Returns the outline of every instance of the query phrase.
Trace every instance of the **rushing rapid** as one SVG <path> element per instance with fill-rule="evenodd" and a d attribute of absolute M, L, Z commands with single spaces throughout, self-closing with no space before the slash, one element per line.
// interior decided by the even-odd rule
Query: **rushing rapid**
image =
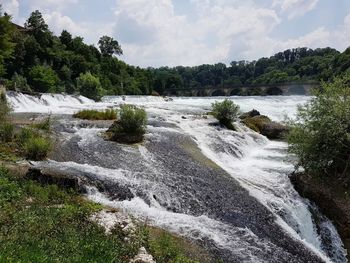
<path fill-rule="evenodd" d="M 8 98 L 15 112 L 30 112 L 58 114 L 55 130 L 59 135 L 62 142 L 53 155 L 52 160 L 36 163 L 35 166 L 66 171 L 85 179 L 89 198 L 96 201 L 125 210 L 138 218 L 157 226 L 192 239 L 206 247 L 215 255 L 227 262 L 346 262 L 346 252 L 335 228 L 327 218 L 320 214 L 317 208 L 307 200 L 302 199 L 294 189 L 288 176 L 294 170 L 287 152 L 287 144 L 279 141 L 271 141 L 238 123 L 236 132 L 223 129 L 216 125 L 214 119 L 205 115 L 211 109 L 211 103 L 222 98 L 175 98 L 171 101 L 166 101 L 160 97 L 135 96 L 117 97 L 105 97 L 101 102 L 97 103 L 82 97 L 51 94 L 34 97 L 22 94 L 10 93 Z M 73 113 L 81 109 L 90 108 L 102 109 L 108 107 L 117 107 L 122 103 L 129 103 L 144 106 L 149 116 L 148 132 L 144 144 L 136 146 L 124 146 L 104 140 L 100 135 L 107 127 L 87 124 L 63 114 Z M 306 102 L 309 97 L 303 96 L 273 97 L 229 97 L 244 111 L 255 109 L 277 121 L 281 121 L 286 117 L 294 118 L 298 104 Z"/>

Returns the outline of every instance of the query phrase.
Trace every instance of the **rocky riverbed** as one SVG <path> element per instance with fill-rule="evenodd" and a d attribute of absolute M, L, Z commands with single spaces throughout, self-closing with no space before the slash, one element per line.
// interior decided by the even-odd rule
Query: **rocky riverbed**
<path fill-rule="evenodd" d="M 145 107 L 150 119 L 144 143 L 134 145 L 124 145 L 105 140 L 104 135 L 111 123 L 102 121 L 93 122 L 74 119 L 68 113 L 52 116 L 54 120 L 53 132 L 57 138 L 56 146 L 48 161 L 34 163 L 35 168 L 51 171 L 58 174 L 68 174 L 81 183 L 88 198 L 127 213 L 140 220 L 187 238 L 198 245 L 205 248 L 213 257 L 228 262 L 346 262 L 345 253 L 342 247 L 342 243 L 334 227 L 308 200 L 302 199 L 294 189 L 288 176 L 294 170 L 286 153 L 287 144 L 281 141 L 272 141 L 248 128 L 239 122 L 235 123 L 238 131 L 229 131 L 217 125 L 211 116 L 205 115 L 210 109 L 210 98 L 188 99 L 175 98 L 171 103 L 146 97 L 125 98 L 136 105 Z M 292 115 L 300 98 L 284 98 L 233 98 L 245 109 L 254 102 L 254 108 L 275 121 L 283 118 L 283 109 Z M 54 108 L 59 112 L 73 113 L 75 108 L 98 108 L 115 107 L 124 102 L 118 98 L 106 98 L 103 102 L 65 106 L 61 101 L 56 105 L 64 105 Z M 46 108 L 51 108 L 50 104 L 56 98 L 53 94 Z M 23 104 L 20 100 L 16 108 L 21 110 Z M 250 106 L 246 111 L 254 109 Z"/>
<path fill-rule="evenodd" d="M 81 179 L 88 188 L 96 190 L 118 206 L 136 199 L 142 200 L 144 207 L 157 207 L 175 217 L 174 222 L 157 221 L 157 215 L 136 214 L 154 224 L 167 228 L 191 239 L 208 249 L 216 257 L 228 262 L 256 261 L 277 262 L 323 262 L 324 260 L 316 251 L 312 252 L 301 242 L 292 237 L 276 223 L 276 216 L 253 197 L 232 177 L 204 155 L 190 136 L 182 133 L 174 124 L 155 118 L 149 124 L 149 132 L 143 144 L 128 146 L 106 141 L 101 134 L 108 128 L 109 122 L 96 122 L 75 120 L 68 116 L 59 115 L 53 131 L 59 136 L 59 141 L 48 162 L 35 163 L 36 167 L 67 173 Z M 177 215 L 186 215 L 191 222 L 180 222 L 184 225 L 175 226 Z M 204 225 L 200 228 L 192 225 L 199 222 Z M 205 233 L 214 229 L 214 233 Z"/>

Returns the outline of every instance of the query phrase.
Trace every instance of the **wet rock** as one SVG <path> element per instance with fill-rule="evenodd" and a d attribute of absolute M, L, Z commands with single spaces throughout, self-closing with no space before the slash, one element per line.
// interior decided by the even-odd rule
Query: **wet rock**
<path fill-rule="evenodd" d="M 269 138 L 270 139 L 284 139 L 288 132 L 288 127 L 279 123 L 275 122 L 269 122 L 271 123 L 266 123 L 262 128 L 260 132 L 261 132 L 261 134 Z"/>
<path fill-rule="evenodd" d="M 138 254 L 129 262 L 132 263 L 156 263 L 155 259 L 154 261 L 152 255 L 148 254 L 145 248 L 143 247 L 142 246 L 139 250 Z"/>
<path fill-rule="evenodd" d="M 121 201 L 128 200 L 130 201 L 133 197 L 134 199 L 134 195 L 128 187 L 121 185 L 117 183 L 112 183 L 114 184 L 100 184 L 96 185 L 99 190 L 99 191 L 107 193 L 112 200 L 116 200 Z"/>
<path fill-rule="evenodd" d="M 284 139 L 286 135 L 288 132 L 288 127 L 280 123 L 272 121 L 270 118 L 264 115 L 260 115 L 259 111 L 253 110 L 251 111 L 246 113 L 240 116 L 241 119 L 244 124 L 251 129 L 265 136 L 270 139 Z"/>
<path fill-rule="evenodd" d="M 302 197 L 307 198 L 316 203 L 316 204 L 324 215 L 331 219 L 336 227 L 349 254 L 350 248 L 350 200 L 347 193 L 348 189 L 336 178 L 325 178 L 319 177 L 315 178 L 305 173 L 294 173 L 289 177 L 296 190 Z"/>
<path fill-rule="evenodd" d="M 254 109 L 250 111 L 242 114 L 239 118 L 242 119 L 249 118 L 257 116 L 261 115 L 260 114 L 260 112 Z"/>
<path fill-rule="evenodd" d="M 34 168 L 33 167 L 28 169 L 28 171 L 25 176 L 26 179 L 33 180 L 45 185 L 48 184 L 55 184 L 61 187 L 63 187 L 67 189 L 73 189 L 77 191 L 83 191 L 82 187 L 80 187 L 79 179 L 75 177 L 68 175 L 62 174 L 52 171 L 44 169 Z"/>
<path fill-rule="evenodd" d="M 117 228 L 120 229 L 128 240 L 128 236 L 130 236 L 134 234 L 136 230 L 136 226 L 133 222 L 131 218 L 125 213 L 120 212 L 116 210 L 109 210 L 105 209 L 93 214 L 90 218 L 91 220 L 95 222 L 101 226 L 105 228 L 106 234 L 111 234 L 113 229 Z"/>

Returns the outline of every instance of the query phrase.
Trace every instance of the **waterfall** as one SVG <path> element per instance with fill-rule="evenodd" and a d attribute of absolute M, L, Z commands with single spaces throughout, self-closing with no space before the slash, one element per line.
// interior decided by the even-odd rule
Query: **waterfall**
<path fill-rule="evenodd" d="M 300 253 L 299 258 L 312 253 L 326 262 L 346 262 L 346 254 L 339 236 L 331 222 L 319 212 L 312 203 L 300 197 L 293 187 L 288 176 L 294 169 L 287 152 L 287 143 L 278 141 L 271 141 L 260 135 L 237 123 L 237 131 L 230 131 L 211 124 L 216 121 L 211 117 L 202 118 L 202 115 L 210 111 L 212 102 L 223 98 L 175 98 L 171 101 L 166 101 L 160 97 L 142 96 L 106 97 L 97 103 L 82 97 L 55 94 L 43 95 L 39 98 L 21 94 L 9 93 L 8 98 L 15 112 L 68 113 L 87 108 L 102 109 L 108 107 L 115 107 L 122 103 L 136 104 L 145 108 L 149 116 L 149 124 L 145 144 L 134 147 L 127 147 L 105 141 L 99 134 L 105 130 L 101 128 L 83 128 L 76 126 L 74 131 L 62 146 L 66 150 L 69 161 L 59 160 L 51 160 L 35 163 L 36 166 L 66 171 L 105 185 L 106 192 L 100 192 L 92 183 L 87 186 L 89 199 L 127 211 L 136 217 L 145 220 L 151 224 L 193 239 L 217 250 L 227 259 L 234 258 L 233 262 L 282 262 L 302 262 L 278 240 L 287 236 L 288 242 L 301 244 L 295 252 Z M 283 120 L 286 116 L 294 118 L 299 103 L 303 103 L 309 100 L 307 96 L 268 97 L 229 97 L 244 111 L 255 109 L 277 121 Z M 112 199 L 114 189 L 129 189 L 133 197 L 125 200 Z M 216 209 L 215 201 L 231 212 L 227 215 Z M 196 146 L 206 160 L 194 153 L 187 155 L 186 149 L 191 152 Z M 231 192 L 230 182 L 238 182 L 233 188 L 236 192 Z M 210 201 L 213 195 L 224 199 Z M 62 119 L 60 124 L 65 125 L 69 120 Z M 235 195 L 245 200 L 235 200 Z M 326 245 L 323 240 L 333 240 Z M 269 231 L 275 231 L 280 230 L 270 235 Z"/>

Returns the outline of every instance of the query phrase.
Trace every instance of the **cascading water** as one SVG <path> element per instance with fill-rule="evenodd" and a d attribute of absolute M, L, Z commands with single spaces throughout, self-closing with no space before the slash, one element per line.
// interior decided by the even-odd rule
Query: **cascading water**
<path fill-rule="evenodd" d="M 63 117 L 58 120 L 58 124 L 63 143 L 59 151 L 64 151 L 65 155 L 46 162 L 41 162 L 34 164 L 40 167 L 67 171 L 87 179 L 89 198 L 122 209 L 157 226 L 198 241 L 227 262 L 346 262 L 345 251 L 342 247 L 342 243 L 334 227 L 313 205 L 299 196 L 293 188 L 288 177 L 293 168 L 287 158 L 285 142 L 272 141 L 238 124 L 238 132 L 232 132 L 210 124 L 215 120 L 202 118 L 200 115 L 210 110 L 211 103 L 221 98 L 177 98 L 167 102 L 160 97 L 128 96 L 124 100 L 120 97 L 106 97 L 98 104 L 86 99 L 57 95 L 42 95 L 41 99 L 19 94 L 9 94 L 8 98 L 16 112 L 72 113 L 83 108 L 97 108 L 113 107 L 121 103 L 131 103 L 145 107 L 150 117 L 146 144 L 135 147 L 128 147 L 106 141 L 98 135 L 106 129 L 91 127 L 80 128 L 79 121 Z M 286 116 L 293 117 L 298 103 L 306 102 L 309 97 L 299 96 L 288 97 L 230 97 L 241 107 L 242 111 L 248 111 L 254 108 L 275 120 L 280 121 Z M 124 198 L 120 199 L 120 193 L 124 193 Z"/>

